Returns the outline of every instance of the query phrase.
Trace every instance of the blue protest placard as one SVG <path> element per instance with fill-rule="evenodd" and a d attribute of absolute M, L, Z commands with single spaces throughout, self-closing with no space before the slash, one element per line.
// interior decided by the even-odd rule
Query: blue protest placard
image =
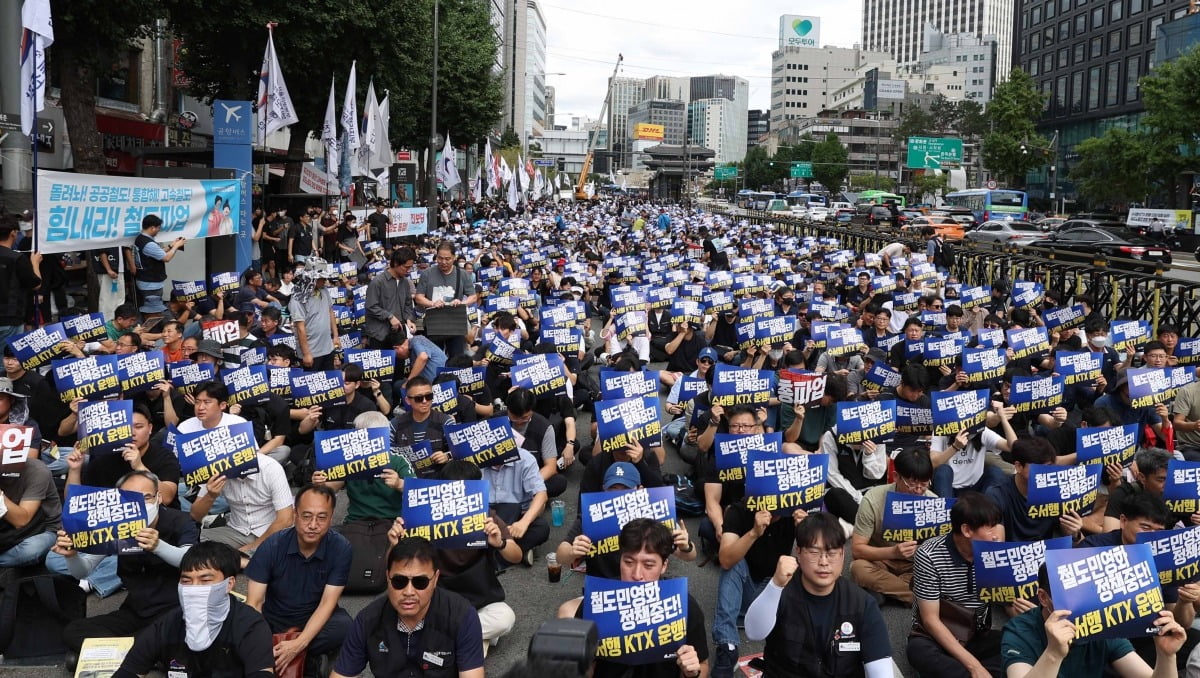
<path fill-rule="evenodd" d="M 1076 443 L 1077 463 L 1128 464 L 1136 452 L 1141 425 L 1135 423 L 1126 425 L 1098 428 L 1077 428 L 1076 433 Z"/>
<path fill-rule="evenodd" d="M 1123 353 L 1131 346 L 1137 349 L 1142 348 L 1152 337 L 1152 329 L 1149 322 L 1141 320 L 1123 321 L 1114 320 L 1110 322 L 1109 335 L 1109 345 L 1119 353 Z"/>
<path fill-rule="evenodd" d="M 539 342 L 548 343 L 554 346 L 556 352 L 563 354 L 571 354 L 576 353 L 583 349 L 583 331 L 577 327 L 567 328 L 543 328 L 539 334 Z"/>
<path fill-rule="evenodd" d="M 107 337 L 107 330 L 105 326 L 105 318 L 103 313 L 89 313 L 91 314 L 78 315 L 62 319 L 62 325 L 67 337 L 84 343 L 103 340 Z"/>
<path fill-rule="evenodd" d="M 1038 589 L 1037 573 L 1044 562 L 1046 551 L 1052 549 L 1070 549 L 1073 542 L 1069 536 L 1030 542 L 992 542 L 981 540 L 972 540 L 976 587 L 981 601 L 988 602 L 1012 603 L 1016 600 L 1035 600 Z"/>
<path fill-rule="evenodd" d="M 439 383 L 432 384 L 432 393 L 433 397 L 432 404 L 433 409 L 448 415 L 453 415 L 459 407 L 458 390 L 456 385 L 453 380 L 450 380 Z"/>
<path fill-rule="evenodd" d="M 618 339 L 627 340 L 633 336 L 643 334 L 648 331 L 648 326 L 646 312 L 639 310 L 631 310 L 616 316 L 614 323 Z"/>
<path fill-rule="evenodd" d="M 391 381 L 395 375 L 396 356 L 395 351 L 375 350 L 358 350 L 348 349 L 344 351 L 345 361 L 354 364 L 358 364 L 363 368 L 363 379 L 382 381 Z"/>
<path fill-rule="evenodd" d="M 314 431 L 315 468 L 324 472 L 328 481 L 340 481 L 352 479 L 367 479 L 377 477 L 381 471 L 390 465 L 391 432 L 388 426 L 348 430 Z"/>
<path fill-rule="evenodd" d="M 190 433 L 176 433 L 175 446 L 185 485 L 195 486 L 207 483 L 212 478 L 222 474 L 226 479 L 240 478 L 258 473 L 258 447 L 253 431 L 253 423 L 243 422 Z"/>
<path fill-rule="evenodd" d="M 62 401 L 68 403 L 77 398 L 97 400 L 120 395 L 120 381 L 117 371 L 117 355 L 94 355 L 81 358 L 56 359 L 52 361 L 55 387 Z"/>
<path fill-rule="evenodd" d="M 83 553 L 109 555 L 139 553 L 144 550 L 137 544 L 135 536 L 148 525 L 145 497 L 139 492 L 82 485 L 67 485 L 61 519 L 63 529 L 71 540 L 74 549 Z"/>
<path fill-rule="evenodd" d="M 906 292 L 904 293 L 898 293 L 893 295 L 893 310 L 909 313 L 914 312 L 918 308 L 921 292 Z"/>
<path fill-rule="evenodd" d="M 79 404 L 78 409 L 78 447 L 93 457 L 116 452 L 133 440 L 133 402 L 129 400 L 106 400 Z"/>
<path fill-rule="evenodd" d="M 1135 538 L 1137 544 L 1149 544 L 1153 557 L 1161 586 L 1180 586 L 1200 580 L 1200 526 L 1188 526 L 1182 528 L 1159 531 L 1139 532 Z"/>
<path fill-rule="evenodd" d="M 1178 460 L 1173 458 L 1168 461 L 1167 476 L 1163 491 L 1163 500 L 1171 511 L 1178 514 L 1188 514 L 1200 512 L 1200 462 L 1193 462 Z"/>
<path fill-rule="evenodd" d="M 671 311 L 670 315 L 672 324 L 701 323 L 703 319 L 703 310 L 700 304 L 694 300 L 686 299 L 676 299 L 671 305 Z"/>
<path fill-rule="evenodd" d="M 677 382 L 679 385 L 679 398 L 678 402 L 682 404 L 687 402 L 704 393 L 708 392 L 709 388 L 708 383 L 702 378 L 685 375 Z"/>
<path fill-rule="evenodd" d="M 927 497 L 895 492 L 887 492 L 885 499 L 881 537 L 885 541 L 896 543 L 911 541 L 920 541 L 949 533 L 951 529 L 950 511 L 956 500 L 952 498 Z"/>
<path fill-rule="evenodd" d="M 981 329 L 976 332 L 979 347 L 990 348 L 1002 347 L 1005 343 L 1006 339 L 1005 332 L 1002 328 L 995 328 L 991 329 Z"/>
<path fill-rule="evenodd" d="M 926 332 L 940 332 L 944 331 L 947 325 L 947 314 L 943 311 L 923 311 L 918 315 Z"/>
<path fill-rule="evenodd" d="M 1102 376 L 1104 354 L 1099 352 L 1077 351 L 1057 351 L 1054 356 L 1055 364 L 1054 373 L 1063 377 L 1066 385 L 1093 383 Z"/>
<path fill-rule="evenodd" d="M 602 369 L 600 373 L 600 379 L 601 399 L 606 400 L 612 400 L 653 395 L 657 395 L 659 388 L 659 371 L 641 371 L 633 372 Z"/>
<path fill-rule="evenodd" d="M 289 402 L 291 401 L 291 382 L 294 374 L 304 373 L 301 368 L 292 368 L 271 366 L 267 366 L 268 376 L 268 381 L 271 392 Z"/>
<path fill-rule="evenodd" d="M 867 348 L 860 329 L 850 326 L 840 326 L 829 330 L 827 337 L 827 352 L 834 356 L 846 356 L 861 352 Z M 790 340 L 791 335 L 784 336 L 782 341 Z"/>
<path fill-rule="evenodd" d="M 837 442 L 843 445 L 861 444 L 867 440 L 878 443 L 886 442 L 893 439 L 896 431 L 896 400 L 891 400 L 864 402 L 836 402 L 836 421 L 834 430 Z"/>
<path fill-rule="evenodd" d="M 624 448 L 632 440 L 636 440 L 647 450 L 652 447 L 662 447 L 662 421 L 659 398 L 653 395 L 608 401 L 602 400 L 596 404 L 595 419 L 597 423 L 597 435 L 601 443 L 601 452 L 609 452 Z"/>
<path fill-rule="evenodd" d="M 54 358 L 63 354 L 60 345 L 68 339 L 62 323 L 52 323 L 12 337 L 8 340 L 8 344 L 12 349 L 14 354 L 20 361 L 23 368 L 27 370 L 33 370 L 48 363 Z"/>
<path fill-rule="evenodd" d="M 1045 411 L 1062 405 L 1065 388 L 1065 382 L 1063 377 L 1047 376 L 1049 377 L 1014 377 L 1011 386 L 1009 405 L 1015 408 L 1018 413 Z"/>
<path fill-rule="evenodd" d="M 976 287 L 965 287 L 960 291 L 959 304 L 961 308 L 965 311 L 987 303 L 991 300 L 991 290 L 990 286 L 980 286 Z"/>
<path fill-rule="evenodd" d="M 1043 287 L 1040 283 L 1029 281 L 1021 281 L 1019 280 L 1014 282 L 1011 300 L 1013 308 L 1029 308 L 1038 306 L 1042 304 L 1044 297 L 1044 291 Z"/>
<path fill-rule="evenodd" d="M 530 390 L 537 399 L 545 399 L 567 394 L 567 378 L 563 356 L 556 354 L 534 354 L 515 361 L 510 371 L 512 385 Z"/>
<path fill-rule="evenodd" d="M 190 393 L 201 383 L 215 379 L 216 375 L 216 369 L 214 365 L 209 363 L 194 363 L 190 361 L 170 362 L 167 367 L 171 383 L 178 393 L 186 395 Z"/>
<path fill-rule="evenodd" d="M 473 462 L 481 468 L 502 465 L 516 458 L 519 453 L 510 423 L 506 416 L 464 424 L 451 424 L 445 426 L 445 433 L 452 457 Z"/>
<path fill-rule="evenodd" d="M 212 273 L 209 278 L 209 292 L 214 296 L 220 296 L 233 291 L 237 290 L 240 286 L 239 276 L 235 271 Z"/>
<path fill-rule="evenodd" d="M 782 432 L 743 434 L 719 433 L 714 434 L 714 445 L 715 459 L 719 480 L 723 482 L 745 480 L 746 470 L 748 463 L 748 454 L 751 450 L 776 454 L 782 454 Z"/>
<path fill-rule="evenodd" d="M 930 394 L 933 430 L 933 435 L 953 438 L 961 431 L 974 432 L 983 427 L 991 404 L 990 392 L 985 389 L 970 391 L 935 391 Z"/>
<path fill-rule="evenodd" d="M 893 388 L 900 384 L 901 374 L 885 363 L 875 362 L 870 369 L 865 372 L 862 379 L 861 390 L 870 393 L 878 393 L 888 388 Z"/>
<path fill-rule="evenodd" d="M 586 575 L 581 617 L 596 624 L 599 640 L 596 657 L 605 661 L 629 665 L 653 664 L 674 660 L 678 649 L 687 641 L 688 594 L 686 578 L 673 578 L 647 582 L 625 582 Z"/>
<path fill-rule="evenodd" d="M 1200 363 L 1200 338 L 1180 338 L 1175 348 L 1173 355 L 1177 360 L 1179 365 L 1193 366 Z"/>
<path fill-rule="evenodd" d="M 932 408 L 921 407 L 915 404 L 896 400 L 896 429 L 899 434 L 922 436 L 932 435 Z"/>
<path fill-rule="evenodd" d="M 182 281 L 176 280 L 172 280 L 171 288 L 172 300 L 185 303 L 196 301 L 208 296 L 206 281 L 202 280 L 197 280 L 193 281 L 189 280 Z"/>
<path fill-rule="evenodd" d="M 229 391 L 228 405 L 244 403 L 255 404 L 264 402 L 269 399 L 270 385 L 267 367 L 262 365 L 254 365 L 226 371 L 221 374 L 221 379 Z"/>
<path fill-rule="evenodd" d="M 423 537 L 440 549 L 487 549 L 487 540 L 485 528 L 489 509 L 489 482 L 485 480 L 440 480 L 416 478 L 405 479 L 404 491 L 405 499 L 401 514 L 407 536 Z"/>
<path fill-rule="evenodd" d="M 895 276 L 891 275 L 881 275 L 877 276 L 872 276 L 870 283 L 870 290 L 875 293 L 888 293 L 896 290 L 896 283 Z"/>
<path fill-rule="evenodd" d="M 120 388 L 123 394 L 128 395 L 147 391 L 151 389 L 158 383 L 167 379 L 165 356 L 161 351 L 140 351 L 134 353 L 117 356 L 117 371 L 120 382 Z"/>
<path fill-rule="evenodd" d="M 1046 559 L 1052 598 L 1056 609 L 1070 610 L 1076 639 L 1107 638 L 1132 638 L 1157 634 L 1157 628 L 1152 623 L 1164 605 L 1151 548 L 1145 544 L 1123 546 L 1047 550 Z"/>
<path fill-rule="evenodd" d="M 829 457 L 825 454 L 777 454 L 766 452 L 749 451 L 747 455 L 746 495 L 748 511 L 755 512 L 765 510 L 778 515 L 791 515 L 795 509 L 813 510 L 820 504 L 825 494 Z"/>
<path fill-rule="evenodd" d="M 630 521 L 641 518 L 648 518 L 665 524 L 672 531 L 676 524 L 675 496 L 673 487 L 655 487 L 615 491 L 582 493 L 580 514 L 582 525 L 582 534 L 588 537 L 593 544 L 587 555 L 592 556 L 618 553 L 618 539 L 621 529 Z"/>
<path fill-rule="evenodd" d="M 466 368 L 453 369 L 447 368 L 441 368 L 437 374 L 449 373 L 457 378 L 459 386 L 462 392 L 479 401 L 479 396 L 483 394 L 486 388 L 485 378 L 487 369 L 484 365 Z"/>
<path fill-rule="evenodd" d="M 774 371 L 734 367 L 719 363 L 714 366 L 715 372 L 712 387 L 712 404 L 727 407 L 735 405 L 753 405 L 765 407 L 773 394 L 775 383 L 775 375 Z"/>
<path fill-rule="evenodd" d="M 924 365 L 928 367 L 947 366 L 952 366 L 958 359 L 966 345 L 965 340 L 954 338 L 948 338 L 926 337 L 923 342 L 921 354 Z"/>
<path fill-rule="evenodd" d="M 757 345 L 762 346 L 780 345 L 791 341 L 797 331 L 797 319 L 790 315 L 777 315 L 754 320 L 754 340 Z M 860 349 L 863 345 L 860 331 L 856 339 L 851 333 L 844 333 L 837 344 L 830 343 L 829 348 L 831 353 L 836 349 L 840 352 L 835 355 Z M 834 338 L 830 336 L 831 343 Z"/>
<path fill-rule="evenodd" d="M 1103 467 L 1097 464 L 1062 466 L 1039 464 L 1031 464 L 1027 488 L 1028 516 L 1032 518 L 1057 518 L 1071 512 L 1084 516 L 1091 513 L 1098 497 Z"/>
<path fill-rule="evenodd" d="M 1006 335 L 1008 346 L 1012 351 L 1016 360 L 1030 357 L 1036 354 L 1049 351 L 1050 346 L 1049 335 L 1045 327 L 1038 327 L 1007 330 Z"/>
<path fill-rule="evenodd" d="M 1001 378 L 1006 370 L 1008 361 L 1006 351 L 1002 348 L 965 348 L 962 354 L 963 362 L 963 370 L 967 375 L 969 384 L 984 384 L 992 382 Z"/>
<path fill-rule="evenodd" d="M 1153 368 L 1133 368 L 1126 370 L 1130 400 L 1130 407 L 1135 409 L 1172 401 L 1181 387 L 1195 381 L 1195 372 L 1193 368 L 1182 366 L 1181 367 Z"/>
<path fill-rule="evenodd" d="M 485 347 L 484 361 L 502 366 L 509 366 L 513 364 L 514 360 L 520 353 L 515 346 L 510 343 L 497 333 L 489 340 L 482 340 Z"/>
<path fill-rule="evenodd" d="M 407 459 L 417 476 L 426 477 L 435 472 L 435 466 L 432 459 L 433 451 L 430 442 L 421 442 L 408 446 L 393 446 L 391 450 L 392 454 Z"/>
<path fill-rule="evenodd" d="M 266 347 L 260 346 L 255 347 L 237 347 L 242 349 L 238 357 L 238 364 L 243 366 L 256 365 L 261 365 L 265 366 L 267 362 L 267 351 Z M 339 341 L 342 341 L 343 337 L 347 337 L 349 335 L 339 335 Z"/>
<path fill-rule="evenodd" d="M 299 409 L 307 408 L 316 405 L 332 404 L 345 399 L 345 390 L 343 373 L 339 370 L 307 372 L 301 371 L 291 373 L 291 387 L 293 407 Z"/>
<path fill-rule="evenodd" d="M 1049 309 L 1042 312 L 1043 323 L 1049 331 L 1060 331 L 1079 327 L 1084 323 L 1085 314 L 1083 304 Z"/>

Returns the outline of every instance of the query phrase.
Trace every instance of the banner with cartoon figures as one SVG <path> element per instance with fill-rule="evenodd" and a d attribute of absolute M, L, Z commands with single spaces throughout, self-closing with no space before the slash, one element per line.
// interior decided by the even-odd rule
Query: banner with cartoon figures
<path fill-rule="evenodd" d="M 487 480 L 439 480 L 411 478 L 405 480 L 405 500 L 402 511 L 406 535 L 424 537 L 440 549 L 479 549 L 488 548 L 485 527 L 489 509 L 489 484 Z"/>
<path fill-rule="evenodd" d="M 582 533 L 592 541 L 590 556 L 618 553 L 618 539 L 621 529 L 630 521 L 640 518 L 647 518 L 663 523 L 670 529 L 675 530 L 676 518 L 674 489 L 670 487 L 656 487 L 617 491 L 586 493 L 581 494 L 581 513 Z"/>
<path fill-rule="evenodd" d="M 1070 610 L 1077 640 L 1097 638 L 1133 638 L 1158 634 L 1153 622 L 1164 604 L 1152 551 L 1146 543 L 1092 548 L 1058 549 L 1046 551 L 1046 562 L 1052 598 L 1056 609 Z"/>
<path fill-rule="evenodd" d="M 688 595 L 686 578 L 671 578 L 648 582 L 625 582 L 586 575 L 582 605 L 582 618 L 595 622 L 600 642 L 595 656 L 606 661 L 630 665 L 653 664 L 673 660 L 678 650 L 687 640 Z"/>
<path fill-rule="evenodd" d="M 996 602 L 1011 603 L 1018 599 L 1035 601 L 1038 588 L 1037 574 L 1045 559 L 1047 549 L 1070 549 L 1072 544 L 1069 536 L 1030 542 L 991 542 L 980 540 L 972 541 L 976 586 L 980 600 L 989 603 Z"/>

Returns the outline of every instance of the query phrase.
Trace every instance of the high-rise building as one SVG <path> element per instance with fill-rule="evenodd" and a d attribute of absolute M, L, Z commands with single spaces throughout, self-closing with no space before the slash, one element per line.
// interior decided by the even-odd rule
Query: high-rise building
<path fill-rule="evenodd" d="M 504 64 L 502 127 L 510 127 L 521 138 L 523 147 L 533 135 L 540 134 L 545 120 L 545 84 L 546 26 L 537 0 L 504 0 L 505 13 L 503 17 L 505 29 L 502 53 Z"/>
<path fill-rule="evenodd" d="M 682 146 L 687 138 L 686 104 L 683 100 L 647 99 L 629 109 L 627 121 L 628 129 L 626 142 L 628 150 L 627 156 L 623 159 L 628 163 L 620 166 L 636 169 L 644 169 L 646 157 L 640 152 L 647 148 L 661 144 Z M 662 126 L 662 138 L 649 138 L 639 133 L 641 124 Z"/>
<path fill-rule="evenodd" d="M 537 0 L 525 0 L 527 5 L 526 89 L 525 118 L 522 130 L 523 141 L 527 143 L 529 138 L 540 136 L 546 123 L 546 24 Z"/>
<path fill-rule="evenodd" d="M 770 127 L 770 118 L 769 111 L 755 109 L 747 111 L 747 149 L 760 145 L 764 137 L 769 133 Z"/>
<path fill-rule="evenodd" d="M 720 126 L 722 139 L 716 145 L 706 144 L 707 147 L 716 151 L 716 162 L 735 162 L 743 159 L 746 149 L 749 84 L 745 78 L 725 75 L 694 76 L 690 80 L 691 103 L 719 97 L 730 102 L 729 106 L 720 109 L 725 120 Z M 703 106 L 699 110 L 703 111 L 708 110 L 709 106 Z"/>
<path fill-rule="evenodd" d="M 628 124 L 630 109 L 642 102 L 645 97 L 645 81 L 637 78 L 618 77 L 610 79 L 611 97 L 608 113 L 607 127 L 614 168 L 628 167 L 630 146 L 628 139 L 630 129 Z"/>
<path fill-rule="evenodd" d="M 971 99 L 984 105 L 990 100 L 997 78 L 997 57 L 998 41 L 995 35 L 976 36 L 970 33 L 943 33 L 930 23 L 924 28 L 923 49 L 919 59 L 919 66 L 922 71 L 941 65 L 950 66 L 963 73 L 964 98 Z"/>
<path fill-rule="evenodd" d="M 556 127 L 555 118 L 555 110 L 556 106 L 555 97 L 556 95 L 554 86 L 547 85 L 545 89 L 545 114 L 544 125 L 545 129 L 552 129 Z"/>
<path fill-rule="evenodd" d="M 902 2 L 898 0 L 863 0 L 862 46 L 866 49 L 889 53 L 900 65 L 918 62 L 923 44 L 923 35 L 925 24 L 932 24 L 942 31 L 951 34 L 968 33 L 981 38 L 986 35 L 996 36 L 996 61 L 999 79 L 1005 80 L 1013 62 L 1014 11 L 1017 4 L 1014 0 L 980 0 L 976 2 L 964 2 L 960 0 L 927 0 L 923 2 Z"/>
<path fill-rule="evenodd" d="M 746 152 L 746 116 L 737 110 L 736 103 L 720 96 L 691 102 L 688 107 L 688 115 L 689 143 L 704 147 L 714 151 L 714 162 L 721 164 L 735 163 L 744 159 Z"/>
<path fill-rule="evenodd" d="M 891 59 L 888 53 L 868 51 L 856 48 L 783 46 L 772 54 L 772 81 L 770 125 L 773 130 L 785 121 L 816 116 L 822 111 L 833 107 L 833 95 L 842 85 L 855 79 L 858 70 L 866 64 L 882 62 Z"/>
<path fill-rule="evenodd" d="M 685 76 L 676 77 L 656 75 L 645 80 L 644 99 L 666 99 L 686 101 L 690 101 L 690 78 Z"/>

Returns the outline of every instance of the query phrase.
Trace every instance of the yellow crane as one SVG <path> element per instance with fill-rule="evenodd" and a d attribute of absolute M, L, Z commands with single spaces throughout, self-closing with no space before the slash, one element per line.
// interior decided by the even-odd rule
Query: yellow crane
<path fill-rule="evenodd" d="M 612 77 L 609 82 L 608 88 L 598 120 L 594 123 L 586 155 L 577 182 L 575 190 L 575 198 L 580 201 L 587 200 L 588 196 L 585 190 L 587 179 L 591 172 L 595 151 L 599 137 L 600 126 L 604 120 L 610 105 L 613 85 L 623 59 L 623 55 L 619 53 Z M 609 128 L 608 133 L 609 148 L 611 148 L 613 130 Z M 612 160 L 610 156 L 610 164 Z"/>

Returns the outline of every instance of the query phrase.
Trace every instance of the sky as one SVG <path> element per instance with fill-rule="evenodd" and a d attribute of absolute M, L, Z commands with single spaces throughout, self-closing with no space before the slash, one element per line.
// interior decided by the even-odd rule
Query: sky
<path fill-rule="evenodd" d="M 790 14 L 820 17 L 820 45 L 852 47 L 861 36 L 861 3 L 856 0 L 609 0 L 600 3 L 577 0 L 539 0 L 547 26 L 547 83 L 555 88 L 557 124 L 569 124 L 569 114 L 597 117 L 604 101 L 607 83 L 619 53 L 624 55 L 620 76 L 643 78 L 658 74 L 668 76 L 737 75 L 749 80 L 749 109 L 770 109 L 771 53 L 777 48 L 779 15 Z"/>

